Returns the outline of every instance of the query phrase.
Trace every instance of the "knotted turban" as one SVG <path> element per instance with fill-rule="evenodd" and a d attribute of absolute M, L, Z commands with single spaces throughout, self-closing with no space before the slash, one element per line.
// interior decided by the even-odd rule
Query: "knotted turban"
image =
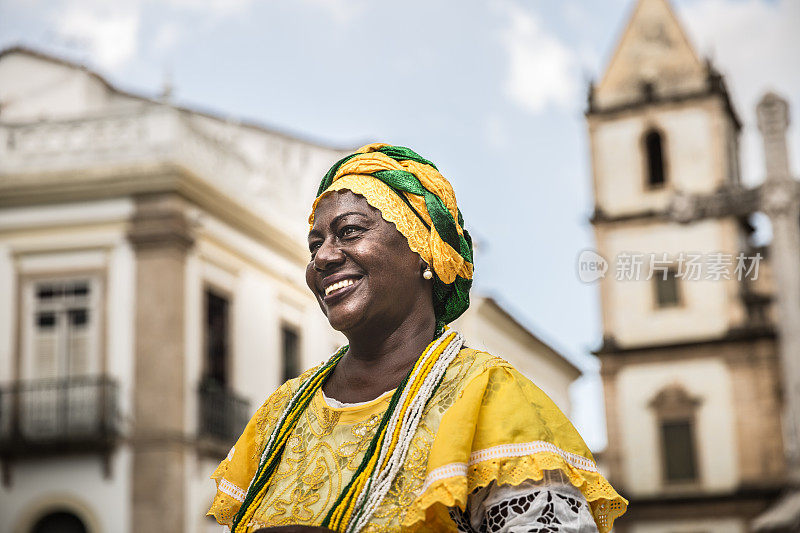
<path fill-rule="evenodd" d="M 322 179 L 308 222 L 313 225 L 314 212 L 321 197 L 329 192 L 346 189 L 364 197 L 369 204 L 379 210 L 386 221 L 393 223 L 401 234 L 405 236 L 411 249 L 427 262 L 434 274 L 433 281 L 434 310 L 439 325 L 447 324 L 460 316 L 469 307 L 469 295 L 473 274 L 473 251 L 471 238 L 464 227 L 463 217 L 457 206 L 455 194 L 449 182 L 440 174 L 435 165 L 408 148 L 377 143 L 367 145 L 335 163 Z"/>

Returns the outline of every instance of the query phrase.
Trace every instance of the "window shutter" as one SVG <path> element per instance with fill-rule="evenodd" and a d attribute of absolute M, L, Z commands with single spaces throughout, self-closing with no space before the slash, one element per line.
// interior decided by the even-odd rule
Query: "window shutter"
<path fill-rule="evenodd" d="M 59 317 L 57 313 L 50 311 L 36 313 L 34 328 L 34 340 L 33 344 L 35 361 L 34 371 L 35 377 L 40 379 L 55 378 L 58 376 L 58 341 Z"/>
<path fill-rule="evenodd" d="M 88 309 L 70 309 L 68 313 L 68 358 L 68 375 L 73 376 L 87 375 L 91 370 L 89 367 L 89 328 L 90 313 Z"/>

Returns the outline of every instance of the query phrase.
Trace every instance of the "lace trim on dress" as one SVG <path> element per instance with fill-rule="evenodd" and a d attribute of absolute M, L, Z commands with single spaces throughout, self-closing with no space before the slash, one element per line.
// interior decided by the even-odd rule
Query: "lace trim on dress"
<path fill-rule="evenodd" d="M 517 486 L 491 484 L 470 494 L 465 512 L 456 507 L 450 509 L 449 513 L 459 532 L 468 533 L 486 532 L 491 533 L 567 533 L 597 533 L 597 528 L 586 500 L 580 492 L 570 484 L 567 478 L 559 471 L 546 471 L 542 480 L 536 481 L 529 480 Z"/>
<path fill-rule="evenodd" d="M 598 530 L 602 533 L 610 532 L 614 520 L 625 512 L 627 504 L 616 492 L 600 473 L 587 471 L 576 468 L 570 464 L 559 454 L 547 451 L 533 455 L 488 460 L 468 467 L 466 475 L 454 473 L 449 474 L 438 480 L 432 480 L 426 491 L 421 491 L 415 503 L 405 514 L 402 523 L 408 530 L 413 531 L 422 528 L 421 524 L 436 520 L 437 506 L 452 507 L 463 507 L 468 502 L 469 494 L 462 495 L 466 484 L 471 487 L 486 487 L 491 484 L 516 486 L 528 480 L 540 478 L 547 470 L 560 470 L 573 487 L 580 491 L 588 502 Z"/>
<path fill-rule="evenodd" d="M 593 472 L 598 472 L 595 463 L 579 455 L 561 449 L 551 443 L 544 441 L 536 441 L 525 443 L 502 445 L 470 453 L 469 463 L 452 463 L 435 469 L 428 474 L 420 492 L 424 492 L 434 482 L 451 477 L 466 476 L 468 467 L 484 461 L 512 457 L 521 457 L 542 452 L 551 452 L 560 456 L 571 465 L 582 470 Z"/>
<path fill-rule="evenodd" d="M 246 491 L 238 487 L 222 477 L 219 481 L 218 490 L 224 493 L 233 498 L 239 502 L 243 502 L 246 496 Z"/>

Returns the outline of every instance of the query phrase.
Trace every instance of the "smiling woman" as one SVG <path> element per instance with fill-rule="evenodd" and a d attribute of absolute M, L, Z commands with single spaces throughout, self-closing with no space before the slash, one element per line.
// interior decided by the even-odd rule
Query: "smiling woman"
<path fill-rule="evenodd" d="M 473 272 L 471 241 L 451 187 L 432 163 L 406 148 L 373 143 L 336 163 L 324 177 L 311 213 L 306 281 L 333 328 L 344 333 L 349 342 L 325 363 L 282 385 L 260 408 L 214 475 L 218 491 L 209 513 L 234 532 L 344 531 L 608 531 L 627 504 L 598 471 L 591 454 L 570 422 L 544 393 L 501 358 L 466 347 L 464 337 L 446 326 L 467 309 Z"/>
<path fill-rule="evenodd" d="M 321 307 L 332 327 L 356 342 L 375 340 L 394 332 L 420 333 L 428 338 L 435 326 L 431 285 L 421 276 L 427 266 L 418 254 L 411 251 L 404 236 L 391 224 L 383 220 L 379 211 L 368 204 L 366 200 L 345 188 L 322 197 L 316 206 L 314 223 L 309 235 L 309 247 L 313 257 L 306 270 L 307 285 L 316 294 Z"/>

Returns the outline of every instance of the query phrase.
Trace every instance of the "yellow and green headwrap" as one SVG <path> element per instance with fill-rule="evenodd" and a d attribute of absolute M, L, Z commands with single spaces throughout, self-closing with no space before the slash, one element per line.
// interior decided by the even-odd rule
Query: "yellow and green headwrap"
<path fill-rule="evenodd" d="M 469 295 L 473 274 L 473 253 L 471 237 L 464 227 L 463 217 L 457 207 L 455 194 L 449 182 L 440 174 L 435 165 L 408 148 L 377 143 L 365 146 L 334 164 L 322 179 L 308 222 L 313 225 L 314 212 L 321 197 L 327 192 L 346 189 L 362 196 L 405 236 L 411 249 L 429 264 L 434 274 L 433 281 L 434 310 L 439 325 L 450 323 L 461 315 L 469 306 Z"/>

